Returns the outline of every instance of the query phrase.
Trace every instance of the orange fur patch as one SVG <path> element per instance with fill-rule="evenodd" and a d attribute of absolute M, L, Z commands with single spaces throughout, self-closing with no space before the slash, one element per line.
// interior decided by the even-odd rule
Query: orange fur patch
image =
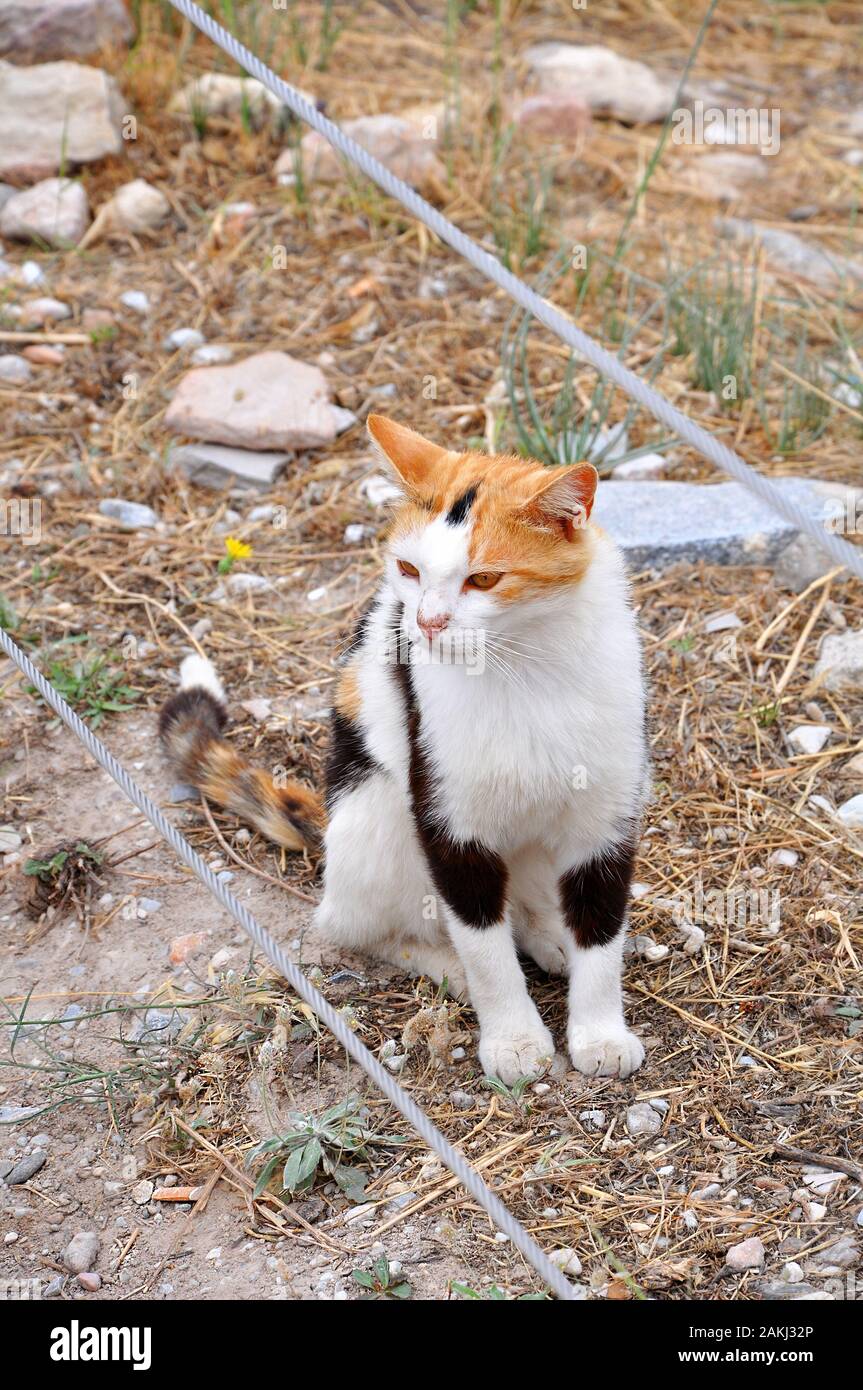
<path fill-rule="evenodd" d="M 359 717 L 362 703 L 358 680 L 357 671 L 353 665 L 348 665 L 343 671 L 338 682 L 334 702 L 335 709 L 344 717 L 352 723 L 356 723 Z"/>
<path fill-rule="evenodd" d="M 431 452 L 425 457 L 415 435 L 409 431 L 409 464 L 402 472 L 402 458 L 398 451 L 400 435 L 381 431 L 393 453 L 389 455 L 408 492 L 392 523 L 391 540 L 418 529 L 439 514 L 447 512 L 472 487 L 477 491 L 469 512 L 471 527 L 469 559 L 472 572 L 499 571 L 503 577 L 493 591 L 498 601 L 512 603 L 553 586 L 578 584 L 589 566 L 593 547 L 592 531 L 585 525 L 572 525 L 552 499 L 562 486 L 570 486 L 573 496 L 581 496 L 586 521 L 593 503 L 596 475 L 590 465 L 565 465 L 555 469 L 514 455 L 485 455 L 477 452 L 451 453 L 430 445 Z"/>

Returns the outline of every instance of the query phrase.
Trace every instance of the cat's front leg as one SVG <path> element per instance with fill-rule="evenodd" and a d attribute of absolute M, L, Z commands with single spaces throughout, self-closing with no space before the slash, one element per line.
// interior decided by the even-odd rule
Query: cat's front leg
<path fill-rule="evenodd" d="M 507 905 L 507 870 L 500 857 L 474 841 L 459 843 L 438 830 L 421 833 L 422 841 L 433 882 L 445 905 L 445 917 L 449 934 L 464 968 L 470 997 L 480 1025 L 479 1058 L 485 1072 L 511 1086 L 521 1076 L 537 1076 L 549 1067 L 554 1055 L 554 1042 L 530 996 L 518 958 Z"/>
<path fill-rule="evenodd" d="M 485 1074 L 497 1077 L 507 1085 L 512 1085 L 522 1076 L 540 1076 L 550 1065 L 554 1056 L 554 1042 L 528 992 L 507 916 L 493 925 L 467 925 L 450 911 L 446 914 L 449 931 L 466 974 L 470 998 L 480 1023 L 479 1058 Z"/>
<path fill-rule="evenodd" d="M 574 1067 L 588 1075 L 627 1077 L 641 1066 L 646 1053 L 640 1039 L 625 1026 L 622 997 L 622 960 L 634 850 L 630 844 L 625 844 L 608 848 L 599 859 L 566 871 L 560 882 L 561 901 L 568 930 L 566 946 L 570 974 L 568 1044 Z"/>

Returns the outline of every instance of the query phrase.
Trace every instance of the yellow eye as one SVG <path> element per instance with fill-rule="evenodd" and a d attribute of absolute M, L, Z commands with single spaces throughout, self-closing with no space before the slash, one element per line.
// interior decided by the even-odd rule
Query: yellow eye
<path fill-rule="evenodd" d="M 494 587 L 502 577 L 500 573 L 490 572 L 478 572 L 469 576 L 466 582 L 467 587 L 485 591 Z"/>
<path fill-rule="evenodd" d="M 414 566 L 408 562 L 402 560 L 398 560 L 397 565 L 400 573 L 404 575 L 415 579 L 419 579 L 419 570 Z"/>

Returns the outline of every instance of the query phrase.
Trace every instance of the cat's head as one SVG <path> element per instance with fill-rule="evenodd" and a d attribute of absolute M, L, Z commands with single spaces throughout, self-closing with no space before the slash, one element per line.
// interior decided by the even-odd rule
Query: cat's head
<path fill-rule="evenodd" d="M 405 496 L 394 518 L 388 546 L 387 567 L 390 583 L 405 607 L 407 636 L 419 643 L 428 643 L 446 632 L 508 630 L 543 607 L 551 608 L 569 597 L 590 564 L 593 536 L 587 524 L 594 501 L 597 471 L 588 463 L 549 467 L 515 456 L 449 451 L 383 416 L 371 415 L 367 422 L 371 438 L 392 469 Z"/>

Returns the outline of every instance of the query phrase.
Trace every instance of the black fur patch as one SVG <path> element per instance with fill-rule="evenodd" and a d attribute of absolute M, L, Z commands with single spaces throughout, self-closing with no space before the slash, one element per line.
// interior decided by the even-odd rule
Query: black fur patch
<path fill-rule="evenodd" d="M 559 887 L 562 908 L 567 925 L 574 934 L 577 945 L 584 949 L 604 945 L 613 940 L 622 927 L 627 909 L 635 855 L 634 844 L 626 842 L 613 848 L 601 858 L 571 870 L 561 878 Z"/>
<path fill-rule="evenodd" d="M 395 666 L 395 673 L 405 699 L 410 747 L 410 788 L 414 821 L 434 885 L 452 911 L 467 925 L 479 928 L 495 925 L 501 921 L 504 913 L 507 883 L 507 870 L 501 858 L 475 841 L 455 843 L 435 815 L 433 778 L 420 739 L 420 717 L 409 666 L 401 663 Z"/>
<path fill-rule="evenodd" d="M 221 734 L 227 721 L 227 711 L 223 702 L 203 687 L 196 686 L 180 691 L 168 699 L 161 710 L 159 718 L 159 736 L 165 743 L 177 725 L 181 724 L 187 728 L 194 728 L 218 738 Z"/>
<path fill-rule="evenodd" d="M 479 485 L 472 485 L 453 503 L 445 517 L 445 521 L 453 526 L 461 524 L 465 520 L 476 497 Z"/>
<path fill-rule="evenodd" d="M 355 789 L 374 772 L 381 769 L 367 749 L 361 728 L 334 709 L 331 714 L 331 734 L 326 773 L 326 787 L 325 804 L 329 811 L 344 793 Z"/>

